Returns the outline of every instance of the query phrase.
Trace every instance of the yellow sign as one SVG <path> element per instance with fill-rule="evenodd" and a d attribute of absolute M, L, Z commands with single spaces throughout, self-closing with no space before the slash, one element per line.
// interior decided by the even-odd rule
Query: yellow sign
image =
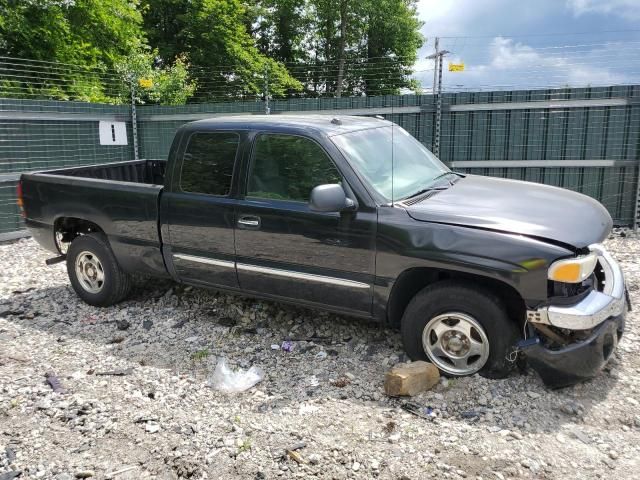
<path fill-rule="evenodd" d="M 150 88 L 153 86 L 153 82 L 151 79 L 145 78 L 140 78 L 138 81 L 140 87 L 145 88 Z"/>
<path fill-rule="evenodd" d="M 460 72 L 464 71 L 465 67 L 464 63 L 454 64 L 456 63 L 449 63 L 448 68 L 449 71 L 452 72 Z"/>

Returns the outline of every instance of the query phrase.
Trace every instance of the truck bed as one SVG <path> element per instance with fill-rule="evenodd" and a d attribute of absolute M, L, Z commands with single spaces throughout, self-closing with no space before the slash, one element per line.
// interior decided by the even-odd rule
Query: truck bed
<path fill-rule="evenodd" d="M 110 164 L 65 168 L 21 175 L 21 183 L 25 206 L 25 222 L 39 242 L 50 250 L 57 251 L 54 239 L 57 226 L 72 219 L 90 222 L 107 236 L 112 249 L 123 269 L 130 272 L 167 276 L 162 257 L 159 227 L 159 204 L 164 181 L 165 162 L 140 160 Z"/>
<path fill-rule="evenodd" d="M 166 161 L 148 160 L 138 160 L 80 167 L 73 167 L 42 172 L 47 174 L 87 178 L 157 185 L 163 185 L 166 165 Z"/>

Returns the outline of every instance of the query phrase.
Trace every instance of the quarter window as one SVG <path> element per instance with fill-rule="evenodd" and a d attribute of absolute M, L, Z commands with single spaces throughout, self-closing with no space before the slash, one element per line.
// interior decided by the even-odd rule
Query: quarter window
<path fill-rule="evenodd" d="M 247 195 L 251 197 L 288 200 L 301 201 L 305 202 L 309 200 L 311 190 L 318 185 L 341 182 L 341 176 L 332 161 L 318 144 L 307 138 L 289 135 L 269 134 L 262 134 L 257 137 L 254 148 L 253 160 L 249 176 L 248 191 Z"/>
<path fill-rule="evenodd" d="M 190 137 L 184 156 L 180 181 L 181 191 L 225 196 L 230 193 L 231 183 L 234 165 L 240 137 L 235 133 L 225 132 L 195 133 Z"/>

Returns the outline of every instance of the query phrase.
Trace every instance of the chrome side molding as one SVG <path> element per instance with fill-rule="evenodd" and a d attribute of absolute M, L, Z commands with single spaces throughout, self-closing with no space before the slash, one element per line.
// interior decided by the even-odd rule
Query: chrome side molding
<path fill-rule="evenodd" d="M 236 268 L 240 270 L 301 280 L 360 289 L 365 289 L 370 288 L 370 284 L 351 280 L 328 276 L 300 272 L 294 271 L 254 265 L 225 260 L 221 260 L 185 254 L 172 254 L 175 259 L 191 262 L 199 263 L 228 268 Z"/>
<path fill-rule="evenodd" d="M 190 255 L 184 254 L 173 254 L 173 257 L 180 260 L 211 265 L 227 268 L 235 268 L 235 262 L 233 261 L 221 260 L 204 257 Z"/>
<path fill-rule="evenodd" d="M 360 282 L 333 277 L 326 276 L 273 268 L 252 265 L 241 263 L 237 263 L 237 268 L 240 270 L 262 273 L 270 275 L 286 277 L 315 282 L 362 289 L 371 287 L 368 284 Z"/>

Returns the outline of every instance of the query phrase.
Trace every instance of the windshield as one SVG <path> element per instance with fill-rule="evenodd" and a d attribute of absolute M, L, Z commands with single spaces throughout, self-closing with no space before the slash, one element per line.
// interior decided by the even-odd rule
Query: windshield
<path fill-rule="evenodd" d="M 365 179 L 387 202 L 394 201 L 410 196 L 433 185 L 435 179 L 449 170 L 437 157 L 401 127 L 395 125 L 352 132 L 331 137 L 333 141 L 347 158 L 355 169 L 361 173 Z M 393 149 L 393 183 L 392 180 L 392 147 Z"/>

